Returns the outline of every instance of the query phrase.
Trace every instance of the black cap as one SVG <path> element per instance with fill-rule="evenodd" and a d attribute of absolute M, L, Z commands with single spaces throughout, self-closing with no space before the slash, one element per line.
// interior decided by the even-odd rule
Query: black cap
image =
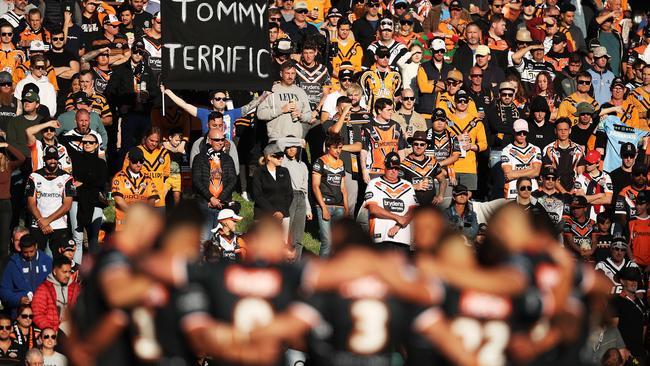
<path fill-rule="evenodd" d="M 34 237 L 30 234 L 26 234 L 21 237 L 19 244 L 20 248 L 28 248 L 37 244 L 37 243 Z"/>
<path fill-rule="evenodd" d="M 460 89 L 456 94 L 454 98 L 455 102 L 457 102 L 461 100 L 465 100 L 468 101 L 470 97 L 466 91 L 462 89 Z"/>
<path fill-rule="evenodd" d="M 400 158 L 398 153 L 393 151 L 386 154 L 384 164 L 386 168 L 400 168 L 401 164 Z"/>
<path fill-rule="evenodd" d="M 333 7 L 329 9 L 327 14 L 327 18 L 333 18 L 331 17 L 342 18 L 343 16 L 342 14 L 337 8 Z"/>
<path fill-rule="evenodd" d="M 145 48 L 145 46 L 142 40 L 138 40 L 134 41 L 131 47 L 132 52 L 133 51 L 140 50 L 144 50 Z"/>
<path fill-rule="evenodd" d="M 610 87 L 610 89 L 617 85 L 620 86 L 625 87 L 625 83 L 623 79 L 620 77 L 615 77 L 612 81 Z"/>
<path fill-rule="evenodd" d="M 452 0 L 449 6 L 449 9 L 455 9 L 462 10 L 462 6 L 460 2 L 461 1 L 456 0 Z"/>
<path fill-rule="evenodd" d="M 590 51 L 599 46 L 601 46 L 599 39 L 595 38 L 594 38 L 589 41 L 588 48 Z"/>
<path fill-rule="evenodd" d="M 587 207 L 588 203 L 587 199 L 583 196 L 578 195 L 574 195 L 571 202 L 570 206 L 573 208 L 582 208 Z"/>
<path fill-rule="evenodd" d="M 626 142 L 621 145 L 620 151 L 620 155 L 621 157 L 628 156 L 634 156 L 636 153 L 636 148 L 632 143 Z"/>
<path fill-rule="evenodd" d="M 390 56 L 390 50 L 385 46 L 381 46 L 377 47 L 375 54 L 379 57 L 388 56 Z"/>
<path fill-rule="evenodd" d="M 648 203 L 648 202 L 650 199 L 650 191 L 646 190 L 641 190 L 643 191 L 639 191 L 635 200 L 636 205 L 637 204 Z"/>
<path fill-rule="evenodd" d="M 553 36 L 552 41 L 553 44 L 558 44 L 562 42 L 566 42 L 567 40 L 566 36 L 564 33 L 558 32 Z"/>
<path fill-rule="evenodd" d="M 128 152 L 128 156 L 130 161 L 133 162 L 137 161 L 142 160 L 144 159 L 144 155 L 141 149 L 137 147 L 132 147 Z"/>
<path fill-rule="evenodd" d="M 76 249 L 74 240 L 70 239 L 62 246 L 63 251 L 73 251 Z"/>
<path fill-rule="evenodd" d="M 447 121 L 447 118 L 445 110 L 441 108 L 436 108 L 433 110 L 432 117 L 432 121 L 441 120 Z"/>
<path fill-rule="evenodd" d="M 522 5 L 523 6 L 535 6 L 535 0 L 523 0 Z"/>
<path fill-rule="evenodd" d="M 43 156 L 43 160 L 46 161 L 51 159 L 55 159 L 57 160 L 60 158 L 58 150 L 55 146 L 50 145 L 45 148 Z"/>
<path fill-rule="evenodd" d="M 555 168 L 551 166 L 544 166 L 541 171 L 541 176 L 544 177 L 549 176 L 553 176 L 557 177 L 557 173 Z"/>
<path fill-rule="evenodd" d="M 642 173 L 647 174 L 648 170 L 647 166 L 645 164 L 638 162 L 634 164 L 632 168 L 632 173 L 635 174 Z"/>
<path fill-rule="evenodd" d="M 625 267 L 619 271 L 617 276 L 619 280 L 625 280 L 641 282 L 641 275 L 640 270 L 636 267 Z"/>
<path fill-rule="evenodd" d="M 71 95 L 74 104 L 78 104 L 91 105 L 92 103 L 91 99 L 88 96 L 85 92 L 81 91 L 78 92 Z"/>
<path fill-rule="evenodd" d="M 462 193 L 466 193 L 469 191 L 467 187 L 466 186 L 462 184 L 457 184 L 459 185 L 454 186 L 452 193 L 453 195 L 457 195 Z"/>

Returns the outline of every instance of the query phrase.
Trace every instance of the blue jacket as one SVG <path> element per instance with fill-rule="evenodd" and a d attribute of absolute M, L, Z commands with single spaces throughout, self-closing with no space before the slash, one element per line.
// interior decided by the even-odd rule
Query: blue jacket
<path fill-rule="evenodd" d="M 446 209 L 445 209 L 444 213 L 451 227 L 463 233 L 470 241 L 475 239 L 478 232 L 478 221 L 476 212 L 474 212 L 472 206 L 469 201 L 466 206 L 463 217 L 460 217 L 456 211 L 453 201 L 450 206 Z"/>
<path fill-rule="evenodd" d="M 52 259 L 42 251 L 38 250 L 36 256 L 30 261 L 26 261 L 19 253 L 11 256 L 3 274 L 0 289 L 0 299 L 6 308 L 15 308 L 19 306 L 21 297 L 26 296 L 28 292 L 34 293 L 40 284 L 45 280 L 52 270 Z"/>

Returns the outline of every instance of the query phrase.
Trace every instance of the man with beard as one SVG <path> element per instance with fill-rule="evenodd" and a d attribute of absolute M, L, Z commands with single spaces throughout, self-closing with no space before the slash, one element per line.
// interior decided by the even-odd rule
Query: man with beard
<path fill-rule="evenodd" d="M 554 85 L 554 89 L 561 98 L 565 98 L 577 90 L 577 76 L 582 68 L 582 60 L 580 55 L 574 53 L 569 55 L 568 65 L 559 72 L 554 73 L 556 76 L 553 81 Z"/>
<path fill-rule="evenodd" d="M 101 117 L 101 121 L 104 126 L 110 126 L 113 122 L 113 117 L 111 109 L 105 96 L 95 90 L 95 74 L 90 70 L 82 70 L 79 74 L 79 82 L 81 89 L 86 95 L 90 99 L 92 111 L 97 113 Z M 65 102 L 65 111 L 76 110 L 76 101 L 71 94 Z"/>
<path fill-rule="evenodd" d="M 365 51 L 371 43 L 376 40 L 376 31 L 379 26 L 379 11 L 382 5 L 381 0 L 369 0 L 366 5 L 365 15 L 361 18 L 356 19 L 353 23 L 352 28 L 354 35 L 354 39 L 359 42 Z"/>
<path fill-rule="evenodd" d="M 73 166 L 75 162 L 79 158 L 83 151 L 82 138 L 85 135 L 91 134 L 95 136 L 99 144 L 99 148 L 98 153 L 100 158 L 105 158 L 105 152 L 102 137 L 99 133 L 90 128 L 90 113 L 85 109 L 76 110 L 75 117 L 76 127 L 73 129 L 61 135 L 59 138 L 60 143 L 64 145 L 71 159 Z"/>
<path fill-rule="evenodd" d="M 550 112 L 547 100 L 542 96 L 535 96 L 530 103 L 530 115 L 528 119 L 529 133 L 527 140 L 532 144 L 542 149 L 554 140 L 554 128 L 552 123 L 550 123 Z"/>
<path fill-rule="evenodd" d="M 70 92 L 72 76 L 78 73 L 80 69 L 80 66 L 78 60 L 78 56 L 72 54 L 65 50 L 66 36 L 62 29 L 53 29 L 51 38 L 52 48 L 45 55 L 49 62 L 55 69 L 60 94 L 66 95 Z M 64 102 L 63 98 L 59 98 L 59 103 Z"/>
<path fill-rule="evenodd" d="M 465 75 L 468 75 L 469 70 L 474 64 L 474 55 L 480 44 L 481 36 L 481 31 L 478 25 L 472 22 L 466 25 L 464 35 L 464 39 L 459 39 L 459 45 L 454 54 L 453 61 L 453 65 Z"/>
<path fill-rule="evenodd" d="M 153 15 L 150 13 L 144 10 L 145 0 L 131 0 L 130 3 L 134 11 L 133 14 L 134 19 L 133 20 L 134 25 L 139 28 L 142 29 L 150 28 L 152 23 Z"/>
<path fill-rule="evenodd" d="M 408 143 L 412 146 L 412 153 L 405 157 L 401 164 L 401 166 L 404 178 L 412 184 L 418 201 L 418 205 L 425 205 L 429 204 L 438 205 L 442 203 L 447 185 L 445 169 L 438 163 L 434 157 L 428 156 L 425 153 L 430 143 L 426 132 L 422 131 L 418 131 L 412 136 L 407 139 Z M 433 180 L 438 182 L 438 192 L 436 195 L 436 187 Z"/>
<path fill-rule="evenodd" d="M 576 76 L 577 88 L 575 92 L 567 96 L 560 104 L 558 108 L 557 119 L 564 117 L 569 118 L 571 127 L 577 123 L 578 117 L 574 116 L 577 110 L 577 105 L 581 102 L 586 102 L 592 105 L 595 111 L 600 111 L 600 105 L 589 93 L 592 82 L 592 77 L 590 73 L 582 71 Z"/>
<path fill-rule="evenodd" d="M 453 68 L 451 65 L 444 62 L 445 44 L 443 40 L 439 39 L 434 39 L 431 44 L 431 48 L 433 51 L 433 56 L 430 61 L 422 63 L 418 69 L 417 82 L 419 90 L 418 103 L 416 111 L 421 114 L 426 118 L 430 118 L 431 107 L 435 105 L 439 93 L 443 92 L 445 88 L 445 79 L 449 73 Z"/>
<path fill-rule="evenodd" d="M 26 13 L 25 9 L 28 3 L 28 0 L 13 0 L 13 9 L 7 12 L 2 15 L 1 19 L 6 20 L 14 29 L 18 34 L 27 26 Z"/>
<path fill-rule="evenodd" d="M 59 253 L 58 248 L 67 242 L 68 229 L 67 214 L 71 207 L 73 199 L 76 193 L 72 176 L 59 168 L 59 157 L 58 149 L 53 146 L 48 146 L 43 155 L 44 167 L 30 174 L 25 190 L 27 198 L 27 206 L 32 216 L 32 223 L 29 231 L 38 244 L 41 250 L 45 250 L 47 244 L 51 253 Z"/>
<path fill-rule="evenodd" d="M 577 27 L 574 23 L 575 14 L 577 9 L 573 4 L 569 3 L 563 3 L 560 7 L 560 25 L 559 32 L 564 34 L 569 33 L 574 43 L 573 50 L 578 51 L 586 51 L 586 47 L 585 38 L 583 34 L 581 29 Z"/>
<path fill-rule="evenodd" d="M 493 99 L 493 95 L 492 88 L 484 86 L 483 80 L 485 75 L 483 70 L 479 66 L 475 66 L 470 69 L 468 74 L 469 78 L 469 85 L 467 89 L 467 92 L 474 102 L 479 113 L 479 118 L 485 118 L 485 112 L 492 103 Z"/>
<path fill-rule="evenodd" d="M 77 112 L 81 110 L 88 111 L 90 118 L 90 123 L 89 128 L 99 134 L 101 138 L 99 141 L 101 150 L 105 150 L 107 148 L 108 138 L 107 132 L 102 122 L 99 114 L 93 110 L 91 106 L 92 102 L 84 91 L 80 91 L 71 95 L 72 101 L 72 109 L 58 116 L 57 120 L 61 123 L 57 130 L 57 134 L 65 134 L 77 127 L 76 116 Z"/>
<path fill-rule="evenodd" d="M 592 105 L 585 102 L 581 102 L 576 107 L 576 111 L 573 116 L 579 117 L 577 123 L 571 129 L 570 139 L 575 142 L 586 150 L 588 142 L 592 135 L 594 135 L 594 131 L 597 126 L 597 123 L 593 123 L 593 118 L 594 110 Z"/>
<path fill-rule="evenodd" d="M 17 115 L 18 107 L 17 99 L 13 96 L 13 86 L 11 74 L 5 71 L 1 71 L 0 74 L 0 130 L 7 132 L 11 120 Z"/>

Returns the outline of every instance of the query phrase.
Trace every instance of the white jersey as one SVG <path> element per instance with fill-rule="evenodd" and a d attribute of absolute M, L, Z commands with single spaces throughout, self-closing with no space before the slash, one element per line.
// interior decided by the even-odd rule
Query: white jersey
<path fill-rule="evenodd" d="M 369 182 L 365 193 L 364 206 L 375 204 L 397 215 L 405 216 L 409 209 L 418 205 L 415 191 L 411 183 L 405 180 L 401 179 L 396 183 L 391 183 L 387 181 L 382 177 L 378 177 Z M 399 230 L 397 234 L 393 237 L 388 237 L 388 232 L 396 223 L 394 220 L 377 218 L 370 215 L 369 222 L 370 232 L 375 242 L 378 243 L 385 241 L 395 242 L 410 246 L 411 240 L 411 231 L 410 224 Z"/>
<path fill-rule="evenodd" d="M 89 133 L 97 138 L 98 142 L 98 156 L 103 159 L 105 158 L 105 149 L 102 148 L 103 144 L 103 141 L 100 134 L 93 130 L 90 130 Z M 76 151 L 81 152 L 83 151 L 83 146 L 81 141 L 70 141 L 69 146 L 75 149 Z M 74 129 L 65 133 L 64 136 L 71 136 L 82 137 L 83 135 L 78 132 Z"/>
<path fill-rule="evenodd" d="M 591 195 L 599 193 L 603 193 L 611 195 L 613 194 L 613 186 L 611 178 L 607 172 L 601 172 L 596 177 L 591 176 L 587 171 L 582 174 L 578 175 L 574 183 L 574 187 L 578 194 L 587 195 Z M 590 219 L 596 221 L 597 214 L 606 210 L 605 205 L 592 204 L 590 210 Z"/>
<path fill-rule="evenodd" d="M 43 217 L 50 216 L 62 206 L 64 198 L 69 197 L 75 197 L 76 190 L 73 184 L 73 177 L 59 168 L 53 175 L 48 175 L 45 169 L 41 169 L 30 174 L 27 181 L 25 192 L 26 196 L 35 198 L 38 210 Z M 49 224 L 54 229 L 64 229 L 68 227 L 67 222 L 67 213 Z M 33 218 L 31 226 L 34 228 L 38 227 L 36 222 Z"/>
<path fill-rule="evenodd" d="M 42 141 L 36 140 L 33 145 L 27 145 L 30 150 L 32 163 L 32 170 L 35 171 L 44 167 L 44 162 L 43 158 L 44 150 L 46 146 Z M 59 168 L 63 169 L 65 172 L 70 173 L 72 172 L 72 167 L 71 160 L 68 153 L 66 147 L 58 143 L 56 143 L 56 147 L 59 155 Z"/>
<path fill-rule="evenodd" d="M 501 159 L 502 166 L 509 166 L 514 171 L 528 169 L 536 165 L 542 165 L 542 160 L 541 149 L 533 144 L 527 143 L 526 147 L 520 147 L 513 144 L 509 144 L 502 150 Z M 517 197 L 516 179 L 505 182 L 504 195 L 506 199 L 513 199 Z M 532 189 L 534 191 L 538 189 L 538 185 L 536 179 L 531 179 Z"/>

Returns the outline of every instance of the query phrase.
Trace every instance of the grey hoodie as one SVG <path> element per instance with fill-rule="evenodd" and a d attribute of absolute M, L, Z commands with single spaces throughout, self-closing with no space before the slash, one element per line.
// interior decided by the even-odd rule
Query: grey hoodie
<path fill-rule="evenodd" d="M 50 273 L 47 278 L 47 281 L 53 284 L 56 295 L 56 303 L 59 319 L 62 320 L 62 314 L 66 314 L 67 307 L 69 302 L 68 295 L 68 284 L 63 285 L 56 279 L 52 273 Z"/>
<path fill-rule="evenodd" d="M 257 117 L 263 121 L 267 121 L 267 131 L 269 140 L 274 141 L 282 137 L 293 136 L 303 138 L 311 126 L 309 124 L 311 120 L 311 112 L 308 95 L 299 87 L 294 85 L 288 87 L 278 83 L 272 87 L 272 94 L 263 101 L 257 108 Z M 282 110 L 285 104 L 293 100 L 297 102 L 297 109 L 301 114 L 299 121 L 294 122 L 290 113 L 283 113 Z"/>

